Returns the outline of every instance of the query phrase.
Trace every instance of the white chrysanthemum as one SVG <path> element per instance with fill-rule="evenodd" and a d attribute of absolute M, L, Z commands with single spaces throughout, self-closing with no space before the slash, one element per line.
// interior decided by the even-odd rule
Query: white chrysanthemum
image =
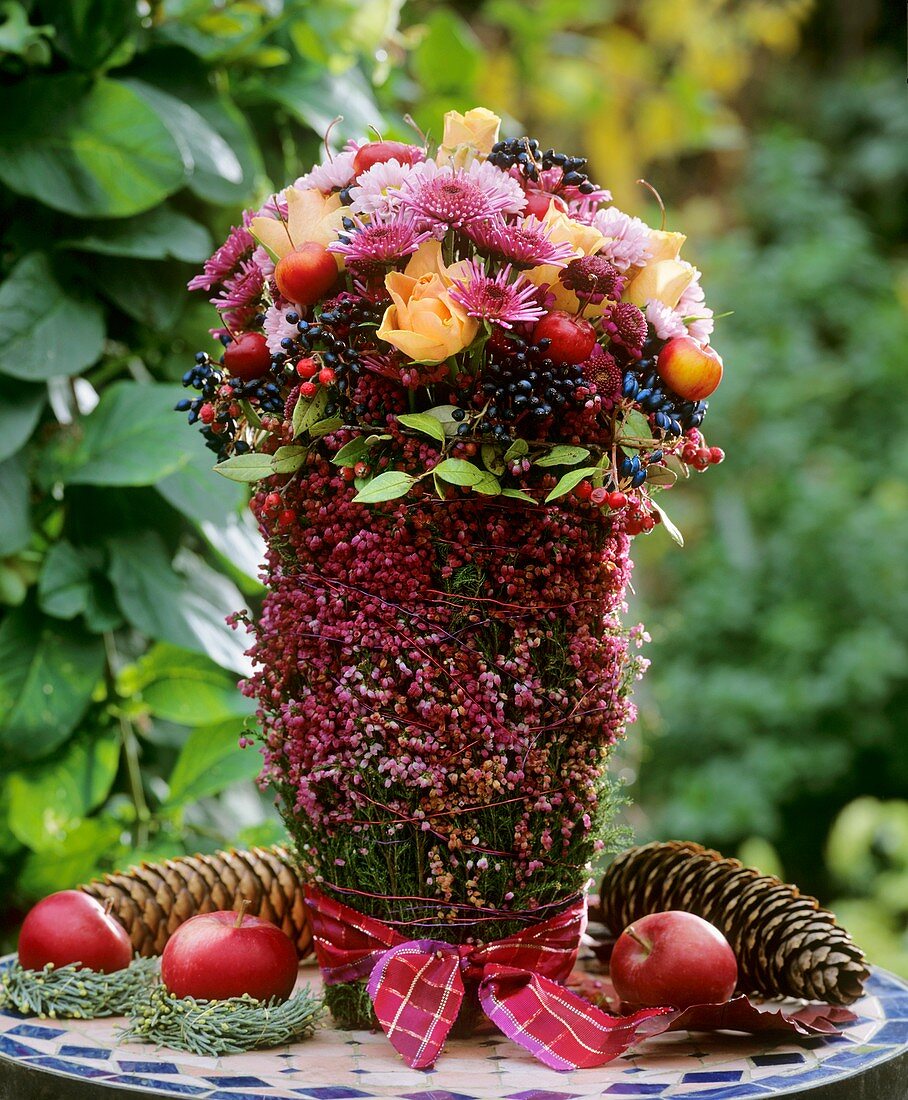
<path fill-rule="evenodd" d="M 326 194 L 334 190 L 345 187 L 352 181 L 354 174 L 353 162 L 356 154 L 355 150 L 342 152 L 314 167 L 310 171 L 296 180 L 294 186 L 299 189 L 317 189 Z"/>
<path fill-rule="evenodd" d="M 422 173 L 426 166 L 425 162 L 414 165 L 400 163 L 397 159 L 393 158 L 387 161 L 377 163 L 358 176 L 356 185 L 350 188 L 351 205 L 349 210 L 356 214 L 375 214 L 385 216 L 393 212 L 399 205 L 401 187 L 410 176 Z"/>
<path fill-rule="evenodd" d="M 592 225 L 607 238 L 599 254 L 604 256 L 612 262 L 618 270 L 624 272 L 630 267 L 642 264 L 649 255 L 649 239 L 650 229 L 641 219 L 630 216 L 612 206 L 597 212 L 592 219 Z"/>
<path fill-rule="evenodd" d="M 655 332 L 659 339 L 666 340 L 679 336 L 687 334 L 687 329 L 684 324 L 681 315 L 663 303 L 655 299 L 651 299 L 646 303 L 645 314 L 647 323 Z"/>
<path fill-rule="evenodd" d="M 291 305 L 281 307 L 273 305 L 266 311 L 263 329 L 269 351 L 274 355 L 284 351 L 281 345 L 281 340 L 285 338 L 296 338 L 298 334 L 297 326 L 287 321 L 285 314 L 295 308 Z"/>

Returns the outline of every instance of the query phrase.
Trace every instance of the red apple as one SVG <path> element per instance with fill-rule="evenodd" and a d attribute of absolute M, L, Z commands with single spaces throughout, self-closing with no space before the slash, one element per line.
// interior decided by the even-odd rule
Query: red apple
<path fill-rule="evenodd" d="M 265 336 L 259 332 L 245 332 L 240 334 L 226 346 L 223 357 L 225 370 L 230 377 L 235 377 L 247 382 L 260 378 L 268 371 L 271 363 L 271 356 Z"/>
<path fill-rule="evenodd" d="M 589 357 L 596 342 L 596 334 L 592 325 L 584 319 L 560 310 L 556 310 L 547 314 L 538 321 L 533 331 L 533 342 L 537 344 L 543 339 L 548 339 L 550 344 L 546 353 L 556 364 L 574 364 L 583 362 Z"/>
<path fill-rule="evenodd" d="M 700 401 L 712 394 L 720 383 L 723 372 L 722 358 L 710 347 L 701 345 L 690 336 L 679 336 L 671 339 L 662 347 L 657 359 L 657 371 L 668 387 L 686 401 Z"/>
<path fill-rule="evenodd" d="M 402 164 L 412 165 L 425 160 L 425 153 L 423 149 L 414 145 L 396 141 L 376 141 L 364 144 L 356 152 L 353 163 L 354 175 L 358 176 L 377 163 L 383 163 L 393 159 Z"/>
<path fill-rule="evenodd" d="M 629 925 L 616 942 L 610 961 L 610 974 L 617 994 L 624 1001 L 634 1005 L 684 1008 L 693 1004 L 725 1002 L 733 995 L 737 982 L 737 964 L 734 953 L 722 933 L 710 923 L 691 913 L 680 911 L 667 911 L 648 915 Z"/>
<path fill-rule="evenodd" d="M 281 294 L 290 301 L 300 306 L 308 306 L 317 302 L 331 289 L 338 277 L 337 261 L 324 245 L 310 241 L 299 246 L 279 260 L 275 268 L 274 276 Z"/>
<path fill-rule="evenodd" d="M 18 955 L 21 967 L 37 970 L 51 962 L 56 968 L 78 962 L 85 968 L 109 974 L 129 966 L 133 956 L 133 949 L 127 932 L 96 899 L 77 890 L 65 890 L 48 896 L 36 904 L 26 916 L 19 938 Z"/>
<path fill-rule="evenodd" d="M 542 221 L 549 209 L 550 203 L 554 200 L 557 210 L 564 212 L 568 210 L 567 203 L 560 197 L 545 191 L 537 190 L 529 190 L 526 194 L 527 203 L 522 213 L 525 216 L 533 215 Z"/>
<path fill-rule="evenodd" d="M 285 1000 L 290 996 L 297 978 L 298 960 L 295 946 L 280 928 L 266 920 L 231 911 L 196 915 L 178 927 L 166 944 L 161 960 L 161 977 L 166 988 L 177 997 L 192 997 L 203 1000 L 219 1000 L 248 994 L 259 1001 L 277 998 Z"/>

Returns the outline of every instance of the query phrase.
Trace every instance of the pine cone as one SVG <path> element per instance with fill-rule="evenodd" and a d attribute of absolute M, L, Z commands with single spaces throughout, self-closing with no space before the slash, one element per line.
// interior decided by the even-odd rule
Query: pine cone
<path fill-rule="evenodd" d="M 694 843 L 674 841 L 631 848 L 616 858 L 607 870 L 601 886 L 601 919 L 616 935 L 629 924 L 647 914 L 667 910 L 683 910 L 703 917 L 722 931 L 738 958 L 740 991 L 772 997 L 784 996 L 846 1005 L 860 998 L 868 973 L 863 954 L 831 914 L 812 897 L 801 895 L 797 888 Z"/>
<path fill-rule="evenodd" d="M 108 874 L 79 888 L 100 901 L 114 900 L 112 911 L 129 933 L 134 949 L 143 956 L 160 954 L 170 936 L 180 924 L 196 914 L 222 910 L 238 910 L 244 898 L 249 900 L 247 912 L 276 923 L 294 941 L 301 958 L 311 952 L 311 930 L 300 878 L 290 851 L 280 846 L 242 851 L 220 851 L 214 854 L 190 856 L 153 864 L 145 863 L 125 873 Z"/>

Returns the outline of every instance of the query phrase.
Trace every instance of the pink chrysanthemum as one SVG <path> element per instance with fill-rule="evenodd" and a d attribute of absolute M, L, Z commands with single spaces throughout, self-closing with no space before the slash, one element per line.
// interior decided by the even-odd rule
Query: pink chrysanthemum
<path fill-rule="evenodd" d="M 226 240 L 204 264 L 203 272 L 192 278 L 188 284 L 188 290 L 211 290 L 214 285 L 223 283 L 236 269 L 247 254 L 254 249 L 256 243 L 247 227 L 251 219 L 248 213 L 244 213 L 242 226 L 232 228 Z"/>
<path fill-rule="evenodd" d="M 368 224 L 357 218 L 353 219 L 356 229 L 342 234 L 341 239 L 329 245 L 329 250 L 344 255 L 347 268 L 356 276 L 364 278 L 381 274 L 390 266 L 416 251 L 420 244 L 431 236 L 428 232 L 419 231 L 412 216 L 405 215 L 388 219 L 373 218 Z"/>
<path fill-rule="evenodd" d="M 393 158 L 387 161 L 377 163 L 357 177 L 356 185 L 350 188 L 351 213 L 385 216 L 391 213 L 399 206 L 401 195 L 401 188 L 407 178 L 413 173 L 422 169 L 423 165 L 403 164 Z"/>
<path fill-rule="evenodd" d="M 636 305 L 626 302 L 619 302 L 603 315 L 603 327 L 614 343 L 624 347 L 635 356 L 640 354 L 648 332 L 646 319 L 643 313 Z"/>
<path fill-rule="evenodd" d="M 354 176 L 354 169 L 353 164 L 356 154 L 356 150 L 348 150 L 337 154 L 314 167 L 307 173 L 296 180 L 293 186 L 299 189 L 317 189 L 324 193 L 343 188 L 351 182 Z"/>
<path fill-rule="evenodd" d="M 525 269 L 541 265 L 564 266 L 573 254 L 572 246 L 568 242 L 556 243 L 551 240 L 546 224 L 532 215 L 514 222 L 507 222 L 502 216 L 472 222 L 465 230 L 480 252 L 487 256 L 506 261 L 518 269 Z"/>
<path fill-rule="evenodd" d="M 238 271 L 224 282 L 221 292 L 211 300 L 229 328 L 242 328 L 256 312 L 260 304 L 265 284 L 265 278 L 260 268 L 251 259 L 242 262 Z"/>
<path fill-rule="evenodd" d="M 474 260 L 469 263 L 469 277 L 465 280 L 454 280 L 450 294 L 466 311 L 469 315 L 509 329 L 516 323 L 537 321 L 545 314 L 538 302 L 538 289 L 520 276 L 514 283 L 509 281 L 512 270 L 511 265 L 507 265 L 494 277 L 487 275 L 483 266 Z"/>
<path fill-rule="evenodd" d="M 274 355 L 284 351 L 280 341 L 287 338 L 295 339 L 298 335 L 297 325 L 287 321 L 286 314 L 293 311 L 294 307 L 289 304 L 283 306 L 273 305 L 266 311 L 263 329 L 269 351 Z"/>
<path fill-rule="evenodd" d="M 455 169 L 449 166 L 440 167 L 431 161 L 422 165 L 405 180 L 401 190 L 401 201 L 407 208 L 439 229 L 461 228 L 481 219 L 488 219 L 506 213 L 518 213 L 527 204 L 524 191 L 518 182 L 489 162 L 474 161 L 467 169 Z"/>
<path fill-rule="evenodd" d="M 643 264 L 649 253 L 649 239 L 650 229 L 642 220 L 628 215 L 613 206 L 597 212 L 592 219 L 592 225 L 602 233 L 607 239 L 599 254 L 609 259 L 622 273 L 632 266 Z"/>
<path fill-rule="evenodd" d="M 573 259 L 559 275 L 560 282 L 567 288 L 574 291 L 583 302 L 600 303 L 606 298 L 615 299 L 619 298 L 624 288 L 625 280 L 612 263 L 599 254 L 592 256 L 583 256 Z"/>
<path fill-rule="evenodd" d="M 680 314 L 663 303 L 655 299 L 651 299 L 646 303 L 645 314 L 647 322 L 653 329 L 658 338 L 664 340 L 687 334 L 687 329 Z"/>
<path fill-rule="evenodd" d="M 527 181 L 527 192 L 537 190 L 557 195 L 567 203 L 570 216 L 587 224 L 603 204 L 611 201 L 611 193 L 599 187 L 585 195 L 577 186 L 563 184 L 563 170 L 557 166 L 540 172 L 537 181 Z"/>
<path fill-rule="evenodd" d="M 691 282 L 682 294 L 677 306 L 677 312 L 685 321 L 688 333 L 700 343 L 707 343 L 710 336 L 714 329 L 713 311 L 705 303 L 705 295 L 700 282 L 701 274 L 698 269 L 693 268 L 693 278 Z"/>

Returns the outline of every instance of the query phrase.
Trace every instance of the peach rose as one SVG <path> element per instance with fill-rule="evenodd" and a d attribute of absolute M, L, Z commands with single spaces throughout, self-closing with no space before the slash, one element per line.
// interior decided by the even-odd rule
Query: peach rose
<path fill-rule="evenodd" d="M 326 246 L 336 240 L 346 212 L 336 194 L 326 196 L 316 189 L 301 190 L 291 186 L 282 193 L 287 205 L 286 220 L 270 216 L 258 216 L 252 219 L 250 230 L 256 240 L 267 248 L 274 258 L 280 259 L 297 247 L 308 242 L 315 242 Z M 341 254 L 333 254 L 341 267 L 343 259 Z"/>
<path fill-rule="evenodd" d="M 456 167 L 465 167 L 477 156 L 487 156 L 498 139 L 501 119 L 487 108 L 476 107 L 463 114 L 457 111 L 450 111 L 445 114 L 443 140 L 438 152 L 437 162 L 444 165 L 450 164 Z"/>
<path fill-rule="evenodd" d="M 418 275 L 392 271 L 386 276 L 385 285 L 394 303 L 386 309 L 377 334 L 379 338 L 391 344 L 415 362 L 439 362 L 469 346 L 478 332 L 478 321 L 467 314 L 450 296 L 444 278 L 436 271 L 427 271 Z"/>
<path fill-rule="evenodd" d="M 656 300 L 674 310 L 684 291 L 693 279 L 693 269 L 689 263 L 675 259 L 663 259 L 646 265 L 635 275 L 627 287 L 623 296 L 625 300 L 644 308 L 648 301 Z"/>

